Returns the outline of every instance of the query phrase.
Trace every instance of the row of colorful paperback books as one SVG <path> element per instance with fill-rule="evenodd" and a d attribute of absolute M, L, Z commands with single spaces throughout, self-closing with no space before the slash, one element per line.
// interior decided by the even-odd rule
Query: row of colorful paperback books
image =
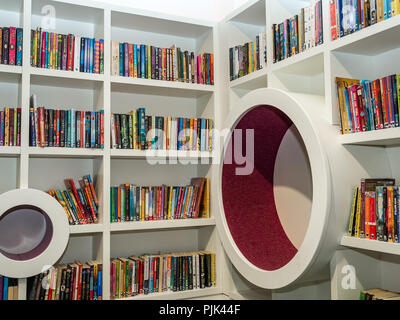
<path fill-rule="evenodd" d="M 7 300 L 18 300 L 18 279 L 5 277 L 6 276 L 0 276 L 0 301 Z"/>
<path fill-rule="evenodd" d="M 23 29 L 14 27 L 4 27 L 0 29 L 0 64 L 22 66 L 23 37 Z"/>
<path fill-rule="evenodd" d="M 335 78 L 338 95 L 338 103 L 341 125 L 341 133 L 343 134 L 382 129 L 389 128 L 399 127 L 400 99 L 400 74 L 392 75 L 371 81 L 367 80 L 358 80 L 342 78 Z"/>
<path fill-rule="evenodd" d="M 400 198 L 399 187 L 395 186 L 395 179 L 361 179 L 361 186 L 355 188 L 353 198 L 348 230 L 348 236 L 394 243 L 400 243 L 399 232 L 399 202 Z"/>
<path fill-rule="evenodd" d="M 390 18 L 400 13 L 400 2 L 397 0 L 330 0 L 330 21 L 331 39 L 335 40 L 382 21 Z"/>
<path fill-rule="evenodd" d="M 389 290 L 377 289 L 371 289 L 367 290 L 362 290 L 360 293 L 360 300 L 400 300 L 400 294 L 395 292 L 387 291 Z"/>
<path fill-rule="evenodd" d="M 89 111 L 78 111 L 74 109 L 65 110 L 55 109 L 48 109 L 38 106 L 36 95 L 32 95 L 31 99 L 30 114 L 30 137 L 29 142 L 31 147 L 54 147 L 77 148 L 91 148 L 104 149 L 104 109 L 97 112 Z"/>
<path fill-rule="evenodd" d="M 0 111 L 0 146 L 20 146 L 21 142 L 21 108 L 5 108 Z"/>
<path fill-rule="evenodd" d="M 114 149 L 157 150 L 200 151 L 213 151 L 213 136 L 214 122 L 212 119 L 198 118 L 185 118 L 173 117 L 151 116 L 146 115 L 145 108 L 140 108 L 127 114 L 111 114 L 111 143 Z"/>
<path fill-rule="evenodd" d="M 140 78 L 147 79 L 184 82 L 210 85 L 214 85 L 214 55 L 210 53 L 203 53 L 197 56 L 193 52 L 183 51 L 179 48 L 174 46 L 170 48 L 161 48 L 149 45 L 112 42 L 112 76 L 118 76 Z"/>
<path fill-rule="evenodd" d="M 31 30 L 31 54 L 30 56 L 31 66 L 41 68 L 56 70 L 63 70 L 99 74 L 104 74 L 104 40 L 91 38 L 80 37 L 73 34 L 66 35 L 43 31 L 40 27 L 35 30 Z"/>
<path fill-rule="evenodd" d="M 214 253 L 207 251 L 202 251 L 198 252 L 178 253 L 152 255 L 132 256 L 128 258 L 123 258 L 111 259 L 111 299 L 119 299 L 131 297 L 143 294 L 155 294 L 165 292 L 176 292 L 207 288 L 216 286 L 216 257 Z"/>
<path fill-rule="evenodd" d="M 111 222 L 146 221 L 163 220 L 209 218 L 210 214 L 209 210 L 210 206 L 210 180 L 206 178 L 193 178 L 190 185 L 186 186 L 166 186 L 144 187 L 127 184 L 124 184 L 117 187 L 111 187 Z"/>
<path fill-rule="evenodd" d="M 256 36 L 256 41 L 246 43 L 246 44 L 233 47 L 229 49 L 230 73 L 230 79 L 231 81 L 249 74 L 262 69 L 266 69 L 267 59 L 266 34 L 267 33 L 263 32 Z"/>
<path fill-rule="evenodd" d="M 273 24 L 272 29 L 274 49 L 273 52 L 273 59 L 274 63 L 310 49 L 316 46 L 323 44 L 323 17 L 322 0 L 312 0 L 312 4 L 308 7 L 302 8 L 300 13 L 291 18 L 286 20 L 279 24 Z"/>
<path fill-rule="evenodd" d="M 58 264 L 52 267 L 47 271 L 28 279 L 27 284 L 27 300 L 84 300 L 88 301 L 97 300 L 102 300 L 102 289 L 103 285 L 102 264 L 98 261 L 89 261 L 85 264 L 77 260 L 75 263 L 65 264 Z"/>
<path fill-rule="evenodd" d="M 65 179 L 64 182 L 67 190 L 49 190 L 48 194 L 55 198 L 61 205 L 65 211 L 70 225 L 75 225 L 97 223 L 98 221 L 98 207 L 99 205 L 91 175 L 89 174 L 76 181 L 73 179 Z M 80 188 L 75 187 L 80 185 Z"/>

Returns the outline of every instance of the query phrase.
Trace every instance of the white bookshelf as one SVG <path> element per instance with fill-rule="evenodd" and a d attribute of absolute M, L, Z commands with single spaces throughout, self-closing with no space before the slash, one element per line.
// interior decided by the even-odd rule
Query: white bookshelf
<path fill-rule="evenodd" d="M 225 39 L 219 48 L 223 60 L 219 64 L 220 69 L 221 97 L 219 108 L 219 118 L 224 119 L 239 105 L 240 99 L 252 90 L 265 87 L 276 88 L 291 92 L 324 96 L 326 104 L 314 110 L 322 115 L 327 132 L 336 132 L 337 143 L 346 150 L 348 157 L 356 160 L 356 164 L 346 166 L 345 160 L 330 153 L 330 161 L 335 162 L 334 167 L 340 169 L 339 175 L 343 175 L 334 184 L 333 193 L 339 193 L 346 189 L 346 194 L 341 201 L 341 207 L 346 208 L 345 212 L 336 209 L 336 224 L 329 227 L 338 231 L 337 242 L 337 251 L 331 262 L 331 276 L 322 284 L 311 284 L 303 289 L 291 288 L 278 292 L 259 289 L 246 280 L 234 266 L 230 264 L 231 272 L 224 280 L 225 292 L 232 297 L 240 296 L 240 292 L 250 292 L 250 296 L 262 299 L 278 298 L 304 298 L 305 293 L 314 294 L 306 290 L 321 290 L 326 284 L 332 291 L 325 297 L 335 299 L 358 299 L 360 290 L 374 286 L 400 291 L 400 283 L 390 280 L 396 277 L 395 269 L 399 266 L 400 260 L 389 256 L 396 255 L 398 248 L 394 245 L 360 239 L 341 237 L 347 226 L 353 187 L 359 184 L 361 178 L 374 177 L 392 177 L 400 181 L 399 149 L 400 135 L 399 128 L 388 129 L 345 135 L 340 134 L 335 77 L 343 77 L 372 80 L 395 73 L 400 73 L 400 67 L 397 62 L 400 57 L 400 42 L 397 35 L 400 29 L 400 16 L 396 16 L 334 41 L 330 39 L 330 23 L 329 0 L 323 0 L 323 19 L 324 43 L 311 49 L 273 64 L 273 51 L 272 24 L 278 23 L 299 13 L 301 8 L 313 3 L 307 0 L 279 0 L 261 1 L 253 0 L 234 11 L 219 23 L 219 37 Z M 256 34 L 261 28 L 267 31 L 267 68 L 232 81 L 229 80 L 229 48 L 255 39 Z M 342 268 L 347 263 L 354 263 L 357 273 L 357 290 L 341 290 Z M 369 263 L 380 270 L 376 272 L 368 268 Z M 376 282 L 367 277 L 376 277 Z M 342 178 L 345 183 L 338 183 Z M 354 172 L 362 173 L 355 176 Z"/>
<path fill-rule="evenodd" d="M 0 19 L 3 25 L 23 27 L 24 36 L 23 67 L 0 65 L 0 92 L 3 106 L 22 107 L 21 147 L 0 147 L 0 157 L 1 193 L 17 188 L 34 188 L 45 191 L 52 188 L 64 188 L 63 179 L 69 177 L 76 178 L 90 173 L 94 179 L 95 187 L 99 201 L 99 224 L 70 226 L 70 241 L 60 263 L 95 259 L 103 262 L 103 299 L 110 299 L 110 258 L 147 253 L 210 250 L 217 254 L 217 277 L 223 273 L 224 254 L 216 232 L 214 211 L 209 219 L 196 219 L 110 224 L 110 187 L 124 183 L 133 183 L 138 185 L 187 184 L 192 177 L 205 176 L 210 177 L 214 168 L 211 164 L 212 152 L 161 151 L 149 152 L 134 150 L 112 150 L 110 144 L 110 113 L 124 113 L 145 106 L 147 114 L 166 116 L 193 117 L 208 117 L 217 120 L 216 107 L 218 83 L 213 86 L 111 76 L 110 57 L 111 41 L 125 41 L 167 47 L 174 44 L 195 53 L 210 52 L 218 58 L 215 24 L 204 20 L 189 19 L 92 1 L 85 1 L 78 5 L 66 0 L 5 0 L 0 2 Z M 104 74 L 93 74 L 35 68 L 30 66 L 30 30 L 40 26 L 42 21 L 42 7 L 51 4 L 56 10 L 54 33 L 73 33 L 79 36 L 102 38 L 105 44 Z M 40 105 L 47 107 L 94 111 L 105 109 L 105 149 L 42 148 L 29 146 L 29 99 L 31 94 L 36 94 Z M 175 293 L 138 297 L 135 299 L 186 299 L 221 294 L 223 289 L 218 280 L 216 288 Z M 26 299 L 26 279 L 20 279 L 19 299 Z M 155 161 L 167 159 L 170 164 L 148 164 L 146 158 Z"/>

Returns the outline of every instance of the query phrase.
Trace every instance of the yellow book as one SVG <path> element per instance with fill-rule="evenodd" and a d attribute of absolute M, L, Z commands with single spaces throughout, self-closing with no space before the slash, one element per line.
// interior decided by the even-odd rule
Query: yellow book
<path fill-rule="evenodd" d="M 148 62 L 147 69 L 148 73 L 147 71 L 147 78 L 149 79 L 153 78 L 150 76 L 152 75 L 151 60 L 151 47 L 149 44 L 147 47 Z"/>
<path fill-rule="evenodd" d="M 391 0 L 391 15 L 392 17 L 396 15 L 397 13 L 395 12 L 397 12 L 396 8 L 398 1 L 399 0 Z"/>
<path fill-rule="evenodd" d="M 248 73 L 251 73 L 253 69 L 252 63 L 253 65 L 252 52 L 253 49 L 252 46 L 253 48 L 252 43 L 251 41 L 248 45 L 249 47 L 248 53 L 249 52 L 248 60 L 249 64 L 249 68 Z"/>
<path fill-rule="evenodd" d="M 383 1 L 386 1 L 384 0 L 376 0 L 377 12 L 377 22 L 383 21 L 384 19 L 384 10 Z"/>
<path fill-rule="evenodd" d="M 356 220 L 355 233 L 354 237 L 360 237 L 360 225 L 361 207 L 361 197 L 358 197 L 357 202 Z"/>
<path fill-rule="evenodd" d="M 348 236 L 352 236 L 352 232 L 354 223 L 354 216 L 356 213 L 356 205 L 359 194 L 359 187 L 356 187 L 353 194 L 353 198 L 351 212 L 349 222 L 348 232 Z"/>
<path fill-rule="evenodd" d="M 5 124 L 4 131 L 5 129 L 4 142 L 4 146 L 9 146 L 9 108 L 5 108 Z"/>
<path fill-rule="evenodd" d="M 189 130 L 190 128 L 189 143 L 189 148 L 188 148 L 191 152 L 193 145 L 193 131 L 194 125 L 193 127 L 194 121 L 194 120 L 192 117 L 190 120 L 190 126 Z"/>
<path fill-rule="evenodd" d="M 205 182 L 204 185 L 202 198 L 200 204 L 200 208 L 199 217 L 204 218 L 210 218 L 210 180 L 209 178 L 205 178 Z"/>

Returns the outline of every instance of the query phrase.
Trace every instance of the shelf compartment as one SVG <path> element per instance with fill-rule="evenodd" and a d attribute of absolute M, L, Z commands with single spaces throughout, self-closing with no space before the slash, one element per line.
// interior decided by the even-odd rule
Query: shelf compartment
<path fill-rule="evenodd" d="M 230 89 L 250 90 L 254 90 L 263 87 L 267 87 L 267 70 L 269 69 L 261 69 L 247 75 L 234 80 L 230 82 Z"/>
<path fill-rule="evenodd" d="M 31 158 L 77 158 L 92 159 L 99 158 L 103 157 L 104 153 L 103 149 L 76 148 L 61 148 L 48 147 L 44 148 L 38 147 L 29 147 L 29 154 Z"/>
<path fill-rule="evenodd" d="M 180 300 L 184 299 L 197 298 L 214 295 L 220 294 L 223 292 L 217 287 L 210 287 L 212 288 L 199 289 L 177 292 L 168 292 L 156 293 L 145 295 L 139 295 L 132 297 L 121 299 L 117 299 L 117 301 L 132 300 Z"/>
<path fill-rule="evenodd" d="M 88 224 L 86 225 L 76 225 L 70 226 L 70 234 L 73 235 L 93 234 L 98 233 L 102 233 L 104 230 L 104 226 L 101 224 Z"/>
<path fill-rule="evenodd" d="M 394 146 L 400 146 L 400 128 L 390 128 L 386 129 L 376 130 L 371 131 L 355 133 L 351 134 L 340 135 L 338 139 L 342 145 L 354 145 L 377 146 L 387 147 Z"/>
<path fill-rule="evenodd" d="M 139 231 L 142 230 L 152 230 L 175 229 L 181 229 L 196 228 L 208 226 L 213 226 L 217 223 L 213 217 L 209 219 L 186 219 L 178 220 L 156 221 L 133 222 L 117 223 L 111 223 L 111 232 Z"/>
<path fill-rule="evenodd" d="M 23 27 L 23 5 L 24 1 L 22 0 L 2 0 L 0 6 L 0 17 L 1 23 L 0 27 L 11 27 L 9 26 L 18 27 Z"/>
<path fill-rule="evenodd" d="M 355 249 L 361 249 L 365 250 L 372 251 L 394 255 L 400 255 L 400 244 L 396 243 L 391 243 L 374 240 L 351 237 L 347 236 L 343 236 L 340 243 L 342 246 L 349 247 Z"/>
<path fill-rule="evenodd" d="M 111 79 L 113 90 L 120 91 L 136 91 L 145 94 L 181 97 L 196 98 L 205 94 L 210 94 L 215 92 L 215 87 L 211 85 L 207 85 L 181 82 L 175 81 L 168 81 L 147 79 L 116 76 L 112 76 Z M 123 88 L 127 85 L 126 89 Z"/>
<path fill-rule="evenodd" d="M 377 23 L 373 25 L 337 40 L 331 43 L 330 48 L 333 51 L 343 52 L 364 55 L 371 56 L 381 54 L 400 47 L 400 43 L 396 40 L 400 31 L 400 16 L 398 15 L 388 19 Z"/>
<path fill-rule="evenodd" d="M 227 21 L 240 23 L 247 24 L 251 24 L 259 26 L 263 26 L 265 29 L 266 21 L 266 13 L 265 0 L 251 0 L 235 10 L 227 16 L 224 20 Z"/>
<path fill-rule="evenodd" d="M 316 75 L 314 74 L 324 73 L 324 56 L 323 54 L 326 47 L 324 44 L 322 44 L 287 58 L 281 61 L 275 63 L 271 65 L 271 71 L 279 71 L 291 74 Z"/>

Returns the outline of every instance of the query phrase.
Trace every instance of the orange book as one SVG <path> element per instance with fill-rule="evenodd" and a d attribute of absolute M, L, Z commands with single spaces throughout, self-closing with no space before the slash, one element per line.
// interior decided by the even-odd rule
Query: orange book
<path fill-rule="evenodd" d="M 133 59 L 133 44 L 128 44 L 128 48 L 129 60 L 128 58 L 129 66 L 129 77 L 133 77 L 134 76 Z"/>
<path fill-rule="evenodd" d="M 387 222 L 388 242 L 394 242 L 394 223 L 393 204 L 393 187 L 389 186 L 387 188 Z"/>
<path fill-rule="evenodd" d="M 5 132 L 4 139 L 4 146 L 9 146 L 9 108 L 5 108 L 5 121 L 4 134 Z"/>

